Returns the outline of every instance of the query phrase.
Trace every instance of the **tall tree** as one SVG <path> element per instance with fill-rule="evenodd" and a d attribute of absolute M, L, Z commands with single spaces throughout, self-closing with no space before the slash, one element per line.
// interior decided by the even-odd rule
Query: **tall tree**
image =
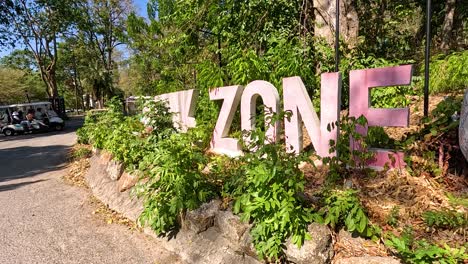
<path fill-rule="evenodd" d="M 446 1 L 445 12 L 445 16 L 444 21 L 442 27 L 442 34 L 441 39 L 442 37 L 441 48 L 442 50 L 446 50 L 450 47 L 451 41 L 452 32 L 454 24 L 455 12 L 456 4 L 456 0 L 448 0 Z"/>
<path fill-rule="evenodd" d="M 93 81 L 94 95 L 99 103 L 103 104 L 103 98 L 113 96 L 116 92 L 114 85 L 115 80 L 117 66 L 114 61 L 114 57 L 117 47 L 125 42 L 126 30 L 126 21 L 128 16 L 134 9 L 131 0 L 87 0 L 82 2 L 80 8 L 82 15 L 78 30 L 82 42 L 87 48 L 93 50 L 89 52 L 97 54 L 97 60 L 95 65 L 99 73 Z"/>
<path fill-rule="evenodd" d="M 58 58 L 57 49 L 57 43 L 59 38 L 63 37 L 65 32 L 69 29 L 72 23 L 74 15 L 74 1 L 70 0 L 14 0 L 11 5 L 7 6 L 5 13 L 7 19 L 11 25 L 6 26 L 5 31 L 0 32 L 4 37 L 6 34 L 22 41 L 23 43 L 33 55 L 40 73 L 41 78 L 46 85 L 47 89 L 46 91 L 49 97 L 58 97 L 58 92 L 56 76 L 56 66 Z"/>

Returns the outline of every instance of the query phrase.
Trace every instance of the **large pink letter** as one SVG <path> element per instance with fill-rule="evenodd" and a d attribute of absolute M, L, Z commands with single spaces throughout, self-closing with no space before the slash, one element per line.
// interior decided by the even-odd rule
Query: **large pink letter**
<path fill-rule="evenodd" d="M 250 83 L 246 86 L 242 95 L 241 104 L 241 129 L 244 131 L 252 131 L 255 127 L 256 101 L 259 96 L 262 98 L 265 109 L 267 114 L 270 109 L 272 113 L 277 113 L 279 108 L 279 95 L 277 89 L 270 83 L 265 81 L 261 81 L 257 80 Z M 279 120 L 273 124 L 271 124 L 267 127 L 268 124 L 265 123 L 266 133 L 268 140 L 272 142 L 276 142 L 279 137 Z M 245 137 L 244 140 L 249 143 L 250 138 Z"/>
<path fill-rule="evenodd" d="M 283 79 L 284 106 L 284 111 L 291 111 L 292 113 L 290 120 L 285 119 L 286 147 L 297 153 L 301 152 L 303 147 L 302 128 L 302 121 L 303 121 L 310 137 L 317 154 L 323 157 L 336 155 L 330 152 L 330 140 L 337 142 L 339 132 L 337 126 L 331 127 L 331 132 L 326 127 L 339 120 L 340 106 L 341 80 L 341 73 L 325 73 L 321 75 L 321 121 L 319 119 L 304 85 L 300 77 L 291 77 Z"/>
<path fill-rule="evenodd" d="M 167 101 L 170 112 L 173 113 L 173 122 L 175 127 L 182 132 L 186 132 L 188 128 L 196 127 L 196 121 L 194 117 L 195 113 L 196 104 L 199 94 L 199 90 L 190 89 L 176 92 L 168 93 L 155 96 L 155 101 Z"/>
<path fill-rule="evenodd" d="M 354 70 L 350 72 L 350 115 L 357 118 L 362 115 L 366 117 L 369 126 L 382 126 L 405 127 L 409 126 L 409 108 L 396 108 L 388 109 L 370 108 L 370 101 L 369 90 L 376 87 L 407 85 L 411 84 L 412 72 L 412 65 L 405 65 L 403 66 L 389 67 L 372 69 L 358 70 Z M 405 154 L 398 152 L 396 153 L 385 150 L 376 149 L 374 158 L 367 163 L 368 167 L 381 168 L 387 164 L 391 167 L 395 167 L 400 168 L 406 165 L 403 159 Z M 367 127 L 361 127 L 356 130 L 363 135 L 367 135 Z M 355 149 L 359 148 L 358 143 L 351 140 L 351 148 Z"/>
<path fill-rule="evenodd" d="M 241 86 L 230 86 L 228 87 L 223 87 L 211 89 L 209 94 L 210 96 L 210 100 L 219 100 L 224 99 L 213 134 L 213 137 L 211 143 L 211 148 L 215 153 L 228 155 L 229 156 L 237 156 L 241 154 L 241 147 L 237 139 L 227 137 L 233 120 L 234 115 L 241 98 L 243 87 Z"/>

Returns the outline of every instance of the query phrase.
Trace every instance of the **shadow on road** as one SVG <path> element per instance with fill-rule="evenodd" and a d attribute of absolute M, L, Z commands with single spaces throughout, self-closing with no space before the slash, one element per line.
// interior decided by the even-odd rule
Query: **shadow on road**
<path fill-rule="evenodd" d="M 13 190 L 19 188 L 23 186 L 32 184 L 40 182 L 46 181 L 48 180 L 42 179 L 39 180 L 24 182 L 13 184 L 0 185 L 0 192 Z"/>
<path fill-rule="evenodd" d="M 64 167 L 66 164 L 67 155 L 71 147 L 64 145 L 52 145 L 48 146 L 34 147 L 24 146 L 5 149 L 0 149 L 0 182 L 3 182 L 15 179 L 30 177 L 43 173 L 58 170 Z"/>

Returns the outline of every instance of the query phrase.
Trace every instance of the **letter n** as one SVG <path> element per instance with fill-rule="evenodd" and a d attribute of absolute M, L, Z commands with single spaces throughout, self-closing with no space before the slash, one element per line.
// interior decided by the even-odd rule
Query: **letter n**
<path fill-rule="evenodd" d="M 333 156 L 337 153 L 330 153 L 330 140 L 337 142 L 339 130 L 337 126 L 331 126 L 339 120 L 340 106 L 341 82 L 341 77 L 340 73 L 325 73 L 321 75 L 321 121 L 318 116 L 313 106 L 312 102 L 300 77 L 291 77 L 283 79 L 284 111 L 291 111 L 292 115 L 289 120 L 285 118 L 286 147 L 296 153 L 301 152 L 303 147 L 302 132 L 302 123 L 303 121 L 313 145 L 318 155 L 324 157 Z"/>

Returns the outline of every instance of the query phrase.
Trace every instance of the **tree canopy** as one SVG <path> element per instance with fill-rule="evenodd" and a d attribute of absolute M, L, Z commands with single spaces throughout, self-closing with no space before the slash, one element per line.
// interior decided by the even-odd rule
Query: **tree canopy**
<path fill-rule="evenodd" d="M 245 84 L 253 80 L 262 79 L 271 82 L 281 90 L 281 78 L 289 76 L 301 76 L 310 93 L 316 93 L 320 73 L 334 71 L 335 1 L 262 0 L 238 1 L 149 0 L 146 5 L 145 17 L 135 11 L 135 4 L 130 0 L 121 1 L 115 0 L 5 0 L 0 9 L 0 43 L 5 50 L 11 44 L 29 51 L 28 60 L 21 60 L 19 54 L 4 67 L 15 69 L 29 63 L 43 81 L 47 95 L 53 97 L 62 96 L 79 98 L 81 107 L 85 107 L 83 97 L 89 97 L 100 108 L 105 100 L 116 95 L 151 95 L 184 89 L 198 88 L 203 92 L 212 87 L 235 84 Z M 352 69 L 411 63 L 416 63 L 418 75 L 422 65 L 424 46 L 425 1 L 418 0 L 374 1 L 362 0 L 356 1 L 342 0 L 340 8 L 340 71 L 344 73 L 343 101 L 346 106 L 347 72 Z M 466 58 L 468 24 L 467 19 L 468 4 L 463 1 L 449 0 L 433 1 L 432 34 L 432 54 L 435 59 L 442 59 L 447 55 L 454 53 Z M 400 96 L 390 93 L 389 97 Z"/>

